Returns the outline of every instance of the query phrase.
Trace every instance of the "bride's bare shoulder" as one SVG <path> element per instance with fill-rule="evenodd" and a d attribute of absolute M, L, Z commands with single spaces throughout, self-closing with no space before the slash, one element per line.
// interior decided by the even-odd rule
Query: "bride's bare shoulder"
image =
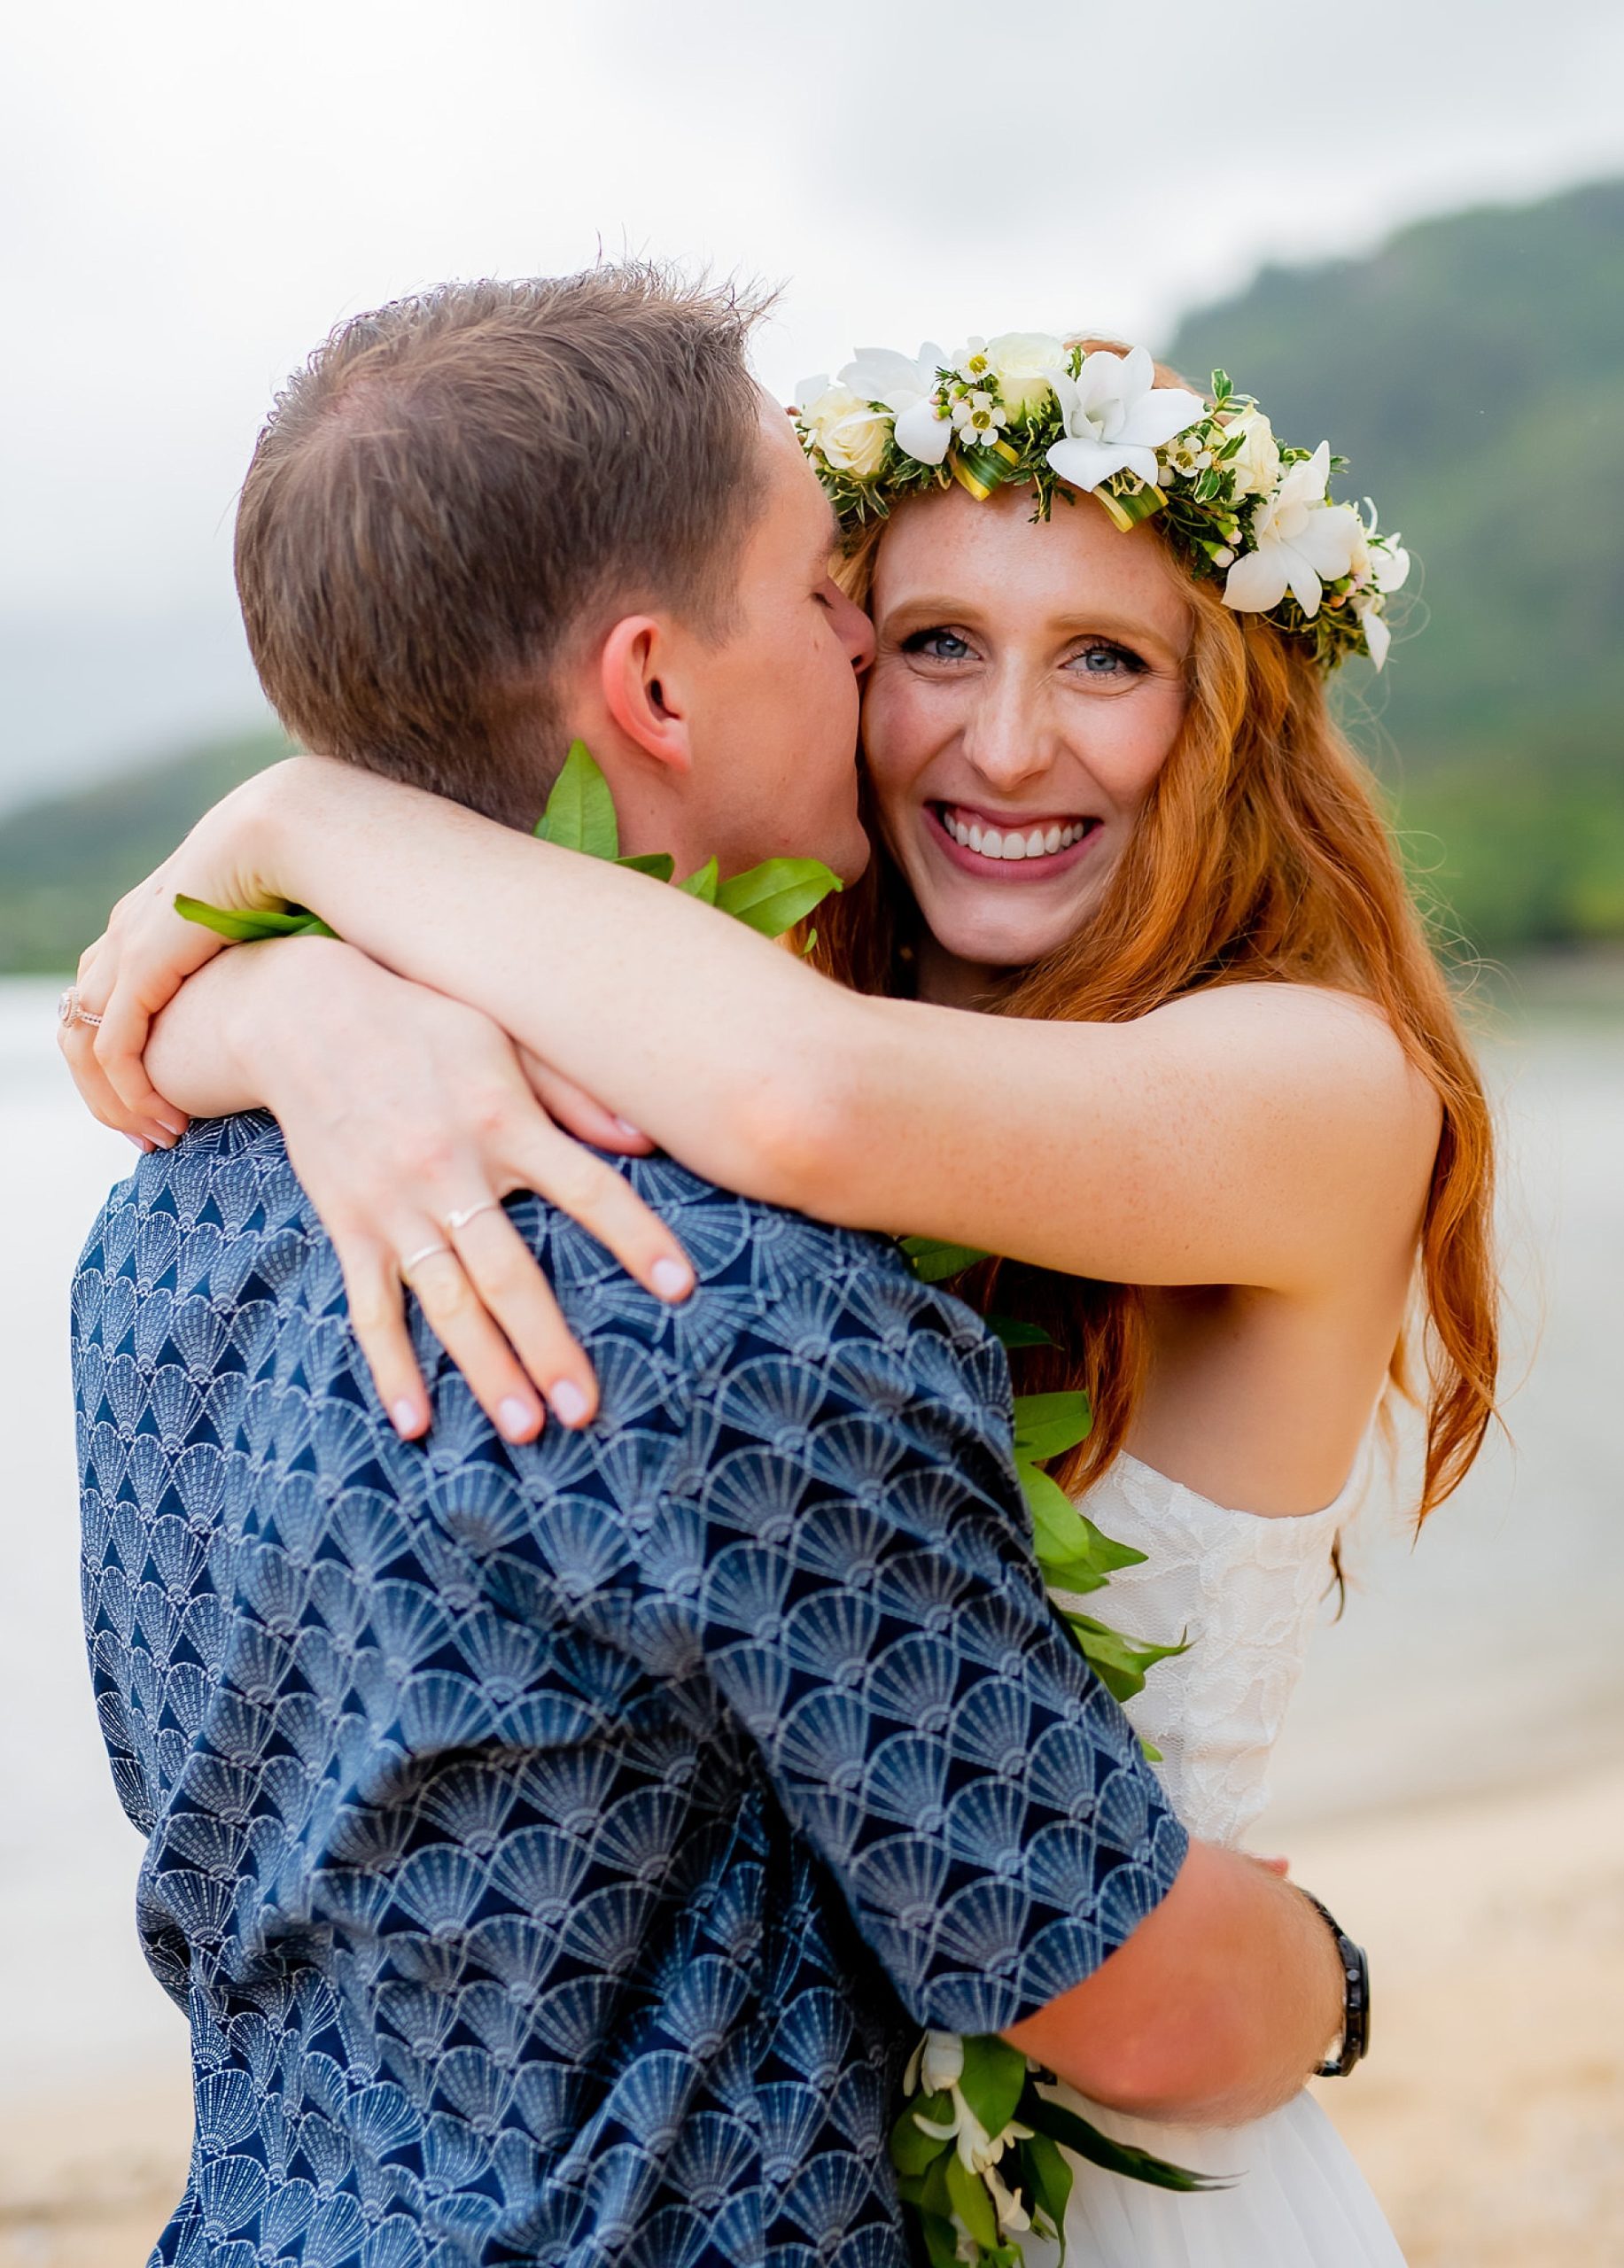
<path fill-rule="evenodd" d="M 1302 983 L 1262 982 L 1213 985 L 1185 994 L 1142 1020 L 1146 1029 L 1159 1024 L 1172 1047 L 1221 1068 L 1227 1081 L 1244 1081 L 1256 1099 L 1287 1109 L 1299 1100 L 1322 1121 L 1332 1105 L 1350 1133 L 1362 1123 L 1391 1136 L 1402 1130 L 1403 1146 L 1432 1157 L 1442 1112 L 1436 1087 L 1377 1003 L 1343 990 Z"/>

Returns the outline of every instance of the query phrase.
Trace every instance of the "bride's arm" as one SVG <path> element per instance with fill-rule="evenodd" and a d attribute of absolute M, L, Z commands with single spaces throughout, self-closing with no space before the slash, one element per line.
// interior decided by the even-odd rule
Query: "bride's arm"
<path fill-rule="evenodd" d="M 339 933 L 394 971 L 470 1003 L 711 1180 L 843 1223 L 940 1236 L 1079 1274 L 1144 1283 L 1233 1283 L 1296 1291 L 1332 1279 L 1378 1235 L 1401 1243 L 1414 1229 L 1438 1121 L 1432 1096 L 1379 1017 L 1340 996 L 1290 985 L 1238 987 L 1191 997 L 1126 1025 L 1037 1023 L 855 996 L 672 889 L 554 849 L 415 790 L 307 757 L 260 777 L 170 862 L 169 883 L 244 906 L 280 899 L 315 906 Z M 140 982 L 102 1035 L 105 1060 L 139 1052 L 148 1002 Z"/>

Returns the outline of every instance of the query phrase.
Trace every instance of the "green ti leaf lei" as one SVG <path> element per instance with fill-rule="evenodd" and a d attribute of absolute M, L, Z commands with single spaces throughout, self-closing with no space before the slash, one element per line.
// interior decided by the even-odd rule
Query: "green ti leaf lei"
<path fill-rule="evenodd" d="M 929 2268 L 1020 2268 L 1019 2234 L 1032 2228 L 1064 2247 L 1064 2214 L 1074 2175 L 1063 2149 L 1118 2174 L 1172 2191 L 1194 2192 L 1221 2186 L 1144 2151 L 1117 2143 L 1044 2091 L 1045 2075 L 1022 2052 L 998 2038 L 930 2033 L 916 2050 L 904 2086 L 910 2098 L 894 2124 L 890 2146 L 902 2199 L 917 2218 Z M 1143 1645 L 1082 1611 L 1076 1599 L 1106 1587 L 1114 1571 L 1144 1562 L 1146 1554 L 1109 1538 L 1076 1506 L 1044 1467 L 1087 1438 L 1093 1417 L 1085 1394 L 1065 1391 L 1014 1396 L 1015 1468 L 1032 1518 L 1035 1555 L 1055 1609 L 1095 1673 L 1120 1703 L 1140 1692 L 1154 1664 L 1185 1651 L 1187 1644 Z M 991 1255 L 974 1248 L 932 1239 L 905 1237 L 901 1247 L 921 1282 L 946 1283 Z M 989 1313 L 987 1324 L 1009 1351 L 1053 1343 L 1045 1331 L 1017 1319 Z M 1147 1758 L 1160 1761 L 1158 1751 L 1142 1742 Z"/>
<path fill-rule="evenodd" d="M 1115 2142 L 1042 2092 L 1038 2069 L 998 2038 L 930 2034 L 913 2060 L 907 2101 L 894 2125 L 890 2144 L 903 2202 L 917 2215 L 929 2268 L 1021 2268 L 1014 2233 L 1029 2225 L 1061 2243 L 1072 2171 L 1061 2146 L 1113 2171 L 1173 2191 L 1196 2191 L 1216 2185 L 1147 2153 Z M 1077 1608 L 1076 1600 L 1106 1586 L 1113 1571 L 1144 1560 L 1145 1554 L 1105 1536 L 1042 1468 L 1087 1437 L 1092 1417 L 1084 1394 L 1063 1391 L 1014 1398 L 1016 1470 L 1032 1516 L 1036 1557 L 1058 1611 L 1082 1652 L 1119 1702 L 1138 1692 L 1154 1664 L 1185 1649 L 1139 1644 Z M 820 860 L 775 858 L 723 881 L 714 857 L 676 887 L 773 939 L 794 928 L 843 884 Z M 573 742 L 534 834 L 552 844 L 627 867 L 664 885 L 673 882 L 675 864 L 667 853 L 621 857 L 617 814 L 610 785 L 582 741 Z M 336 933 L 315 913 L 299 908 L 230 912 L 177 893 L 175 911 L 236 944 Z M 905 1237 L 901 1246 L 920 1281 L 948 1282 L 990 1255 L 970 1247 Z M 987 1323 L 1009 1351 L 1053 1343 L 1045 1331 L 1017 1319 L 990 1314 Z M 927 2091 L 914 2093 L 921 2065 L 927 2069 Z"/>

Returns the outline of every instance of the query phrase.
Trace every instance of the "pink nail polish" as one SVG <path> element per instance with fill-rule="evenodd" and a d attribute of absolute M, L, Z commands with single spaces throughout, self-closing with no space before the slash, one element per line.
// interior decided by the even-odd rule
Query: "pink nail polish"
<path fill-rule="evenodd" d="M 395 1402 L 391 1408 L 391 1417 L 398 1431 L 403 1437 L 416 1434 L 421 1421 L 421 1411 L 419 1406 L 410 1399 L 403 1397 Z"/>
<path fill-rule="evenodd" d="M 617 1128 L 628 1138 L 641 1140 L 646 1138 L 641 1130 L 624 1118 L 617 1115 L 614 1118 L 613 1122 Z"/>
<path fill-rule="evenodd" d="M 570 1426 L 577 1426 L 585 1421 L 589 1405 L 587 1395 L 573 1380 L 562 1379 L 556 1382 L 550 1389 L 548 1398 L 555 1412 L 563 1423 Z"/>
<path fill-rule="evenodd" d="M 690 1270 L 683 1263 L 667 1257 L 656 1262 L 651 1272 L 652 1286 L 662 1299 L 674 1301 L 685 1298 L 692 1288 L 693 1280 Z"/>
<path fill-rule="evenodd" d="M 497 1418 L 499 1428 L 509 1441 L 520 1441 L 529 1438 L 535 1429 L 536 1412 L 532 1405 L 517 1396 L 509 1396 L 498 1405 Z"/>

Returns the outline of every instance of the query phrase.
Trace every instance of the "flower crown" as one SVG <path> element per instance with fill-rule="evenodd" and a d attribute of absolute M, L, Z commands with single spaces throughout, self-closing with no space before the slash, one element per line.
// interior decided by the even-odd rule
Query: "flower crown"
<path fill-rule="evenodd" d="M 1193 575 L 1224 582 L 1223 602 L 1236 611 L 1264 614 L 1285 632 L 1310 639 L 1323 668 L 1362 652 L 1380 670 L 1391 642 L 1384 601 L 1403 583 L 1410 563 L 1396 535 L 1378 534 L 1375 514 L 1327 498 L 1328 481 L 1346 460 L 1278 443 L 1266 416 L 1215 370 L 1210 402 L 1181 387 L 1160 386 L 1147 350 L 1092 350 L 1041 334 L 1014 333 L 970 343 L 952 359 L 928 342 L 914 361 L 888 349 L 862 349 L 833 384 L 823 375 L 802 383 L 794 413 L 800 439 L 848 534 L 888 514 L 896 498 L 958 484 L 980 501 L 1007 482 L 1036 486 L 1036 519 L 1049 517 L 1057 484 L 1093 495 L 1123 531 L 1161 511 L 1170 540 Z"/>

